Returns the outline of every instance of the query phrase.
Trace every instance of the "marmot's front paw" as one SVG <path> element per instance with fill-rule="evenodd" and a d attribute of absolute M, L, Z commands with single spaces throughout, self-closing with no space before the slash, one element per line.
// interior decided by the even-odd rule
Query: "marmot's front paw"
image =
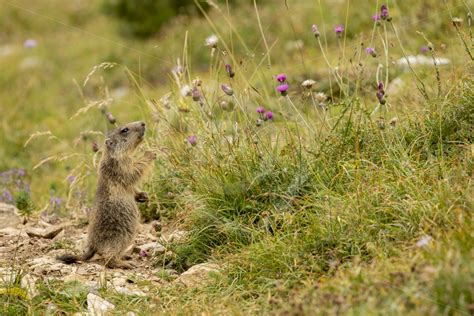
<path fill-rule="evenodd" d="M 138 192 L 140 193 L 136 193 L 135 197 L 135 201 L 140 203 L 144 203 L 149 201 L 149 200 L 148 196 L 146 192 Z"/>
<path fill-rule="evenodd" d="M 147 151 L 144 153 L 144 157 L 149 160 L 152 161 L 154 161 L 156 158 L 156 153 L 152 151 Z"/>

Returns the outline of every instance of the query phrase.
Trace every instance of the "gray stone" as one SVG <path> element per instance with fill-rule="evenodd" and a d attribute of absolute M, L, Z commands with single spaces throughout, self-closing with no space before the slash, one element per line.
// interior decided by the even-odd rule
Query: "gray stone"
<path fill-rule="evenodd" d="M 51 226 L 44 229 L 36 228 L 28 228 L 26 229 L 26 233 L 31 237 L 43 238 L 47 239 L 51 239 L 55 237 L 57 235 L 63 230 L 63 226 Z"/>
<path fill-rule="evenodd" d="M 20 286 L 25 289 L 27 293 L 29 299 L 31 299 L 37 295 L 39 294 L 39 293 L 36 287 L 36 278 L 28 274 L 22 276 Z"/>
<path fill-rule="evenodd" d="M 138 246 L 135 247 L 134 251 L 138 253 L 146 252 L 149 255 L 154 255 L 161 254 L 165 253 L 166 249 L 166 248 L 157 242 L 151 242 L 146 244 Z"/>
<path fill-rule="evenodd" d="M 19 211 L 15 206 L 1 202 L 0 203 L 0 229 L 2 229 L 8 227 L 15 227 L 19 224 L 22 223 L 22 219 L 20 215 L 19 216 Z"/>
<path fill-rule="evenodd" d="M 88 310 L 91 316 L 103 316 L 107 315 L 107 313 L 115 309 L 115 305 L 102 298 L 99 296 L 92 293 L 87 294 L 87 302 Z"/>
<path fill-rule="evenodd" d="M 193 266 L 179 276 L 175 281 L 176 282 L 184 285 L 190 287 L 199 285 L 209 280 L 210 273 L 219 273 L 220 268 L 217 264 L 209 263 L 204 263 Z"/>
<path fill-rule="evenodd" d="M 167 234 L 164 234 L 162 238 L 165 242 L 170 243 L 181 243 L 185 241 L 188 235 L 188 233 L 187 231 L 177 230 Z"/>

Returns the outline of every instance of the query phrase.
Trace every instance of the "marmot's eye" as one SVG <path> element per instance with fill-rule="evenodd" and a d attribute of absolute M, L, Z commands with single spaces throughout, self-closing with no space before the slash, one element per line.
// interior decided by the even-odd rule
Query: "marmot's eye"
<path fill-rule="evenodd" d="M 124 134 L 128 132 L 129 130 L 130 129 L 126 127 L 122 129 L 121 128 L 120 133 Z"/>

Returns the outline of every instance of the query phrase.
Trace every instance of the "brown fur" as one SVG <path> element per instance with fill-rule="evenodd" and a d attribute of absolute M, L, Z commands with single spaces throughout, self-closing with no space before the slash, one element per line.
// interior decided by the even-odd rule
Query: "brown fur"
<path fill-rule="evenodd" d="M 96 194 L 95 209 L 90 219 L 89 225 L 87 246 L 83 255 L 77 256 L 67 254 L 57 258 L 67 263 L 89 260 L 96 253 L 103 256 L 106 261 L 106 265 L 111 268 L 132 268 L 131 264 L 121 261 L 125 251 L 133 242 L 139 221 L 139 211 L 135 200 L 143 199 L 144 193 L 137 190 L 137 186 L 157 156 L 152 152 L 147 150 L 141 159 L 133 160 L 132 154 L 137 146 L 142 142 L 146 125 L 142 122 L 133 122 L 114 130 L 105 141 L 105 149 L 100 163 L 98 185 Z"/>

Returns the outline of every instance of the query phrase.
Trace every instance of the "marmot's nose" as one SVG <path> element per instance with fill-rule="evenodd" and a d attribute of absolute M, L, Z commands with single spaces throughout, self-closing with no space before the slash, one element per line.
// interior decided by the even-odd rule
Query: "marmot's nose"
<path fill-rule="evenodd" d="M 140 124 L 143 128 L 144 127 L 146 126 L 145 122 L 141 121 Z"/>

